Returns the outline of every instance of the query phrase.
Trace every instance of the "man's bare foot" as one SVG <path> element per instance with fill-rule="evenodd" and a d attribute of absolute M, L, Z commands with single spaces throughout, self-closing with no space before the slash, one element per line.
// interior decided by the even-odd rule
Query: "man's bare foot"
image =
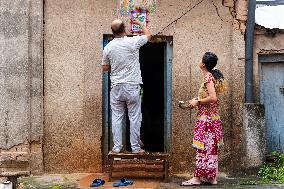
<path fill-rule="evenodd" d="M 140 150 L 134 151 L 131 152 L 134 154 L 141 154 L 145 153 L 145 150 L 141 149 Z"/>

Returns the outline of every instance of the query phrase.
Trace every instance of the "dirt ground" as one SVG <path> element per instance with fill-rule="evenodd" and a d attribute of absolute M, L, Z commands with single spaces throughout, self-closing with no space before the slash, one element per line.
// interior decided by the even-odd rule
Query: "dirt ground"
<path fill-rule="evenodd" d="M 166 183 L 160 178 L 148 178 L 128 177 L 135 182 L 133 185 L 122 187 L 118 188 L 130 189 L 179 189 L 183 188 L 208 189 L 214 188 L 223 189 L 247 189 L 245 188 L 254 189 L 284 189 L 284 185 L 275 184 L 265 185 L 259 185 L 255 184 L 256 178 L 244 177 L 246 178 L 231 178 L 224 174 L 220 174 L 218 180 L 219 182 L 217 186 L 211 186 L 203 184 L 197 187 L 183 187 L 179 184 L 184 180 L 191 178 L 191 174 L 184 174 L 180 175 L 175 175 L 171 177 L 171 182 Z M 98 188 L 101 189 L 111 189 L 119 187 L 113 187 L 113 183 L 119 180 L 122 176 L 117 176 L 113 178 L 112 182 L 108 182 L 108 175 L 104 173 L 80 173 L 78 174 L 57 174 L 38 176 L 22 177 L 18 179 L 18 185 L 17 189 L 91 189 L 90 185 L 94 179 L 98 178 L 102 179 L 106 181 L 106 183 Z"/>

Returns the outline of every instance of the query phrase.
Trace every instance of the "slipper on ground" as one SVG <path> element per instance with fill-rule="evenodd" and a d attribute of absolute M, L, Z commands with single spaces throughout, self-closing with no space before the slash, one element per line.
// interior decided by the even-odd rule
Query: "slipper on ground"
<path fill-rule="evenodd" d="M 115 187 L 124 186 L 132 185 L 134 182 L 131 180 L 126 178 L 122 178 L 117 182 L 113 183 L 114 188 Z"/>
<path fill-rule="evenodd" d="M 93 180 L 93 181 L 90 186 L 91 187 L 98 187 L 106 183 L 105 182 L 105 181 L 101 179 L 97 179 Z"/>

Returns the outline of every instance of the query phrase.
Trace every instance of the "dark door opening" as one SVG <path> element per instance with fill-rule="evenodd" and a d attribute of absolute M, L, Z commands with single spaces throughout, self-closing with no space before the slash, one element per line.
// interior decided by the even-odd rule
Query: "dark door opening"
<path fill-rule="evenodd" d="M 166 42 L 160 42 L 158 43 L 148 43 L 140 49 L 140 66 L 143 80 L 143 84 L 142 86 L 143 90 L 142 101 L 142 112 L 141 139 L 144 144 L 145 151 L 156 152 L 164 152 L 164 101 L 164 75 L 165 57 L 164 59 Z M 127 117 L 126 126 L 126 133 L 127 140 L 126 150 L 131 151 L 129 139 L 130 133 L 129 124 L 129 120 Z"/>
<path fill-rule="evenodd" d="M 162 152 L 171 153 L 172 143 L 171 137 L 172 135 L 172 71 L 173 49 L 173 40 L 172 36 L 152 36 L 152 42 L 148 43 L 140 49 L 140 57 L 141 69 L 143 80 L 143 92 L 142 111 L 143 117 L 141 129 L 141 138 L 145 146 L 146 151 L 155 152 Z M 102 76 L 102 84 L 103 88 L 102 93 L 102 98 L 103 138 L 102 142 L 103 150 L 103 156 L 104 164 L 107 165 L 108 161 L 107 155 L 113 146 L 111 125 L 112 127 L 111 119 L 110 96 L 110 73 L 105 72 Z M 129 136 L 129 121 L 127 111 L 123 124 L 122 129 L 123 137 L 123 142 L 124 150 L 131 151 Z M 103 48 L 113 39 L 113 35 L 105 34 L 103 37 Z"/>

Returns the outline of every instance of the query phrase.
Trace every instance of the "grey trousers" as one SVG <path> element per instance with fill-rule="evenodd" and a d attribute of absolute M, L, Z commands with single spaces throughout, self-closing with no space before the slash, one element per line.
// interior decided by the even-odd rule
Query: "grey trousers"
<path fill-rule="evenodd" d="M 117 85 L 112 87 L 110 94 L 110 102 L 112 113 L 112 127 L 113 139 L 114 145 L 113 150 L 119 151 L 123 148 L 122 141 L 122 123 L 125 112 L 126 106 L 128 110 L 128 115 L 130 123 L 130 139 L 131 147 L 133 152 L 140 150 L 140 130 L 142 118 L 141 107 L 140 89 L 140 85 L 120 84 L 122 85 Z"/>

